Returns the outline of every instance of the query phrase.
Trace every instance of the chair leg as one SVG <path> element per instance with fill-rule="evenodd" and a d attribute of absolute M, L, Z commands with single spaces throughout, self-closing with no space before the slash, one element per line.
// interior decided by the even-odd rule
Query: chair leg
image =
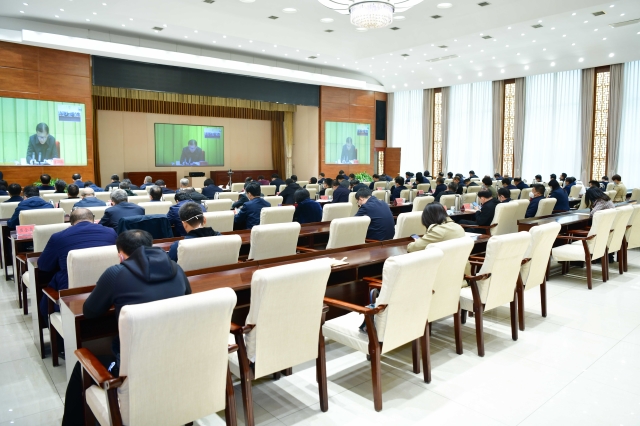
<path fill-rule="evenodd" d="M 369 345 L 369 354 L 371 358 L 371 362 L 372 382 L 373 387 L 374 409 L 378 412 L 382 410 L 382 400 L 381 377 L 381 370 L 380 349 L 374 345 Z"/>
<path fill-rule="evenodd" d="M 252 379 L 252 375 L 247 356 L 244 341 L 244 337 L 241 335 L 236 335 L 235 337 L 238 348 L 237 352 L 240 370 L 241 388 L 245 421 L 245 426 L 255 426 L 253 407 L 251 381 Z"/>
<path fill-rule="evenodd" d="M 523 331 L 525 330 L 525 320 L 524 297 L 524 289 L 521 277 L 518 277 L 518 282 L 516 290 L 517 299 L 518 321 L 520 330 Z"/>
<path fill-rule="evenodd" d="M 289 367 L 289 368 L 282 370 L 281 373 L 284 376 L 291 376 L 292 374 L 292 367 Z"/>
<path fill-rule="evenodd" d="M 628 258 L 628 244 L 626 240 L 626 236 L 625 238 L 623 238 L 622 246 L 623 252 L 623 256 L 624 264 L 623 268 L 624 272 L 628 272 L 628 262 L 627 264 Z"/>
<path fill-rule="evenodd" d="M 235 398 L 233 385 L 229 368 L 228 369 L 227 373 L 226 392 L 225 417 L 226 423 L 227 426 L 236 426 L 237 422 L 237 414 Z"/>
<path fill-rule="evenodd" d="M 20 281 L 16 281 L 16 284 L 18 296 L 18 301 L 19 309 L 22 309 L 23 305 L 22 304 L 22 289 L 23 283 L 22 285 L 21 279 Z"/>
<path fill-rule="evenodd" d="M 514 300 L 510 302 L 511 329 L 512 331 L 512 340 L 517 341 L 518 337 L 517 313 L 516 302 L 515 300 Z"/>
<path fill-rule="evenodd" d="M 281 372 L 276 372 L 272 374 L 272 377 L 273 381 L 277 381 L 280 380 L 281 376 Z"/>
<path fill-rule="evenodd" d="M 22 298 L 23 304 L 22 302 L 23 313 L 24 315 L 28 315 L 28 306 L 27 291 L 27 287 L 23 285 L 22 286 Z"/>
<path fill-rule="evenodd" d="M 590 258 L 587 258 L 587 261 L 585 262 L 586 268 L 586 273 L 588 289 L 591 290 L 592 288 L 592 267 Z"/>
<path fill-rule="evenodd" d="M 461 324 L 466 324 L 467 316 L 467 311 L 465 310 L 461 310 L 460 315 L 461 320 Z"/>
<path fill-rule="evenodd" d="M 320 405 L 321 411 L 324 412 L 328 411 L 328 392 L 327 385 L 326 362 L 326 357 L 325 342 L 324 337 L 322 333 L 322 328 L 320 328 L 320 335 L 318 349 L 318 357 L 316 360 L 316 369 L 318 381 Z"/>
<path fill-rule="evenodd" d="M 605 249 L 605 253 L 601 260 L 603 282 L 607 282 L 608 280 L 609 264 L 609 254 L 608 249 Z"/>
<path fill-rule="evenodd" d="M 51 325 L 49 326 L 50 336 L 50 341 L 52 356 L 52 365 L 55 367 L 59 366 L 58 353 L 58 333 L 56 329 Z"/>
<path fill-rule="evenodd" d="M 619 269 L 619 274 L 622 275 L 624 271 L 624 265 L 623 252 L 622 247 L 617 253 L 617 258 Z"/>
<path fill-rule="evenodd" d="M 550 272 L 550 260 L 552 259 L 549 259 L 546 270 L 545 277 L 546 280 L 549 280 Z"/>
<path fill-rule="evenodd" d="M 420 372 L 420 360 L 419 339 L 415 339 L 412 343 L 412 362 L 413 366 L 412 370 L 414 374 L 419 374 Z"/>
<path fill-rule="evenodd" d="M 484 357 L 485 353 L 484 349 L 483 326 L 483 316 L 482 307 L 475 307 L 474 311 L 475 313 L 475 321 L 476 335 L 478 354 L 480 357 Z"/>
<path fill-rule="evenodd" d="M 454 333 L 455 337 L 456 353 L 460 355 L 463 353 L 463 348 L 461 330 L 461 311 L 459 305 L 458 311 L 453 315 L 454 323 Z"/>
<path fill-rule="evenodd" d="M 546 278 L 540 286 L 541 304 L 541 309 L 542 317 L 547 317 L 547 303 L 546 282 Z"/>
<path fill-rule="evenodd" d="M 429 323 L 427 322 L 425 331 L 424 335 L 420 338 L 422 357 L 423 366 L 424 374 L 424 380 L 427 384 L 431 382 L 431 370 L 430 347 L 430 335 L 429 331 L 431 327 Z"/>

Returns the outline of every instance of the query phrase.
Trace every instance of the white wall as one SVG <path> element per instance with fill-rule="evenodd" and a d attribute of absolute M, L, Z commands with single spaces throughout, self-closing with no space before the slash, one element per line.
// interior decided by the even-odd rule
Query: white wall
<path fill-rule="evenodd" d="M 317 177 L 319 172 L 319 107 L 298 106 L 293 118 L 294 122 L 293 166 L 293 173 L 297 175 L 300 180 L 306 180 L 312 176 Z"/>

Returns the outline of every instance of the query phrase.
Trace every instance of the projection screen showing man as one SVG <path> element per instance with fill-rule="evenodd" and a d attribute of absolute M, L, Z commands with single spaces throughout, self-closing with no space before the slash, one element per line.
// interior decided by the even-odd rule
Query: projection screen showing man
<path fill-rule="evenodd" d="M 330 164 L 370 164 L 370 124 L 351 123 L 343 122 L 333 122 L 327 121 L 325 124 L 325 163 Z"/>

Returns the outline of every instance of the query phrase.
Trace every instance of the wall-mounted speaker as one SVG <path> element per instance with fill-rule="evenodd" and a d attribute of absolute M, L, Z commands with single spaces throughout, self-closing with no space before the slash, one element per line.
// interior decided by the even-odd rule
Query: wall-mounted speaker
<path fill-rule="evenodd" d="M 387 111 L 387 102 L 385 101 L 376 100 L 376 106 L 375 110 L 376 116 L 376 129 L 375 140 L 386 140 L 386 133 Z"/>

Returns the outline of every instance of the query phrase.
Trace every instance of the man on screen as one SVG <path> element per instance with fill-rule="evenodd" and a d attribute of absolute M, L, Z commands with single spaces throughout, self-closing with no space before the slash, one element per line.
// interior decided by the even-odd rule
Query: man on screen
<path fill-rule="evenodd" d="M 49 134 L 49 129 L 47 124 L 43 123 L 39 123 L 36 127 L 36 134 L 30 136 L 29 140 L 28 149 L 26 156 L 26 159 L 29 164 L 33 164 L 35 162 L 42 162 L 57 157 L 55 137 Z"/>
<path fill-rule="evenodd" d="M 205 160 L 204 157 L 204 153 L 202 149 L 197 146 L 197 141 L 192 139 L 188 141 L 188 146 L 183 149 L 180 161 L 181 164 L 188 164 L 200 162 Z"/>
<path fill-rule="evenodd" d="M 343 145 L 341 157 L 340 163 L 349 163 L 352 161 L 357 159 L 356 150 L 351 137 L 347 137 L 345 145 Z"/>

